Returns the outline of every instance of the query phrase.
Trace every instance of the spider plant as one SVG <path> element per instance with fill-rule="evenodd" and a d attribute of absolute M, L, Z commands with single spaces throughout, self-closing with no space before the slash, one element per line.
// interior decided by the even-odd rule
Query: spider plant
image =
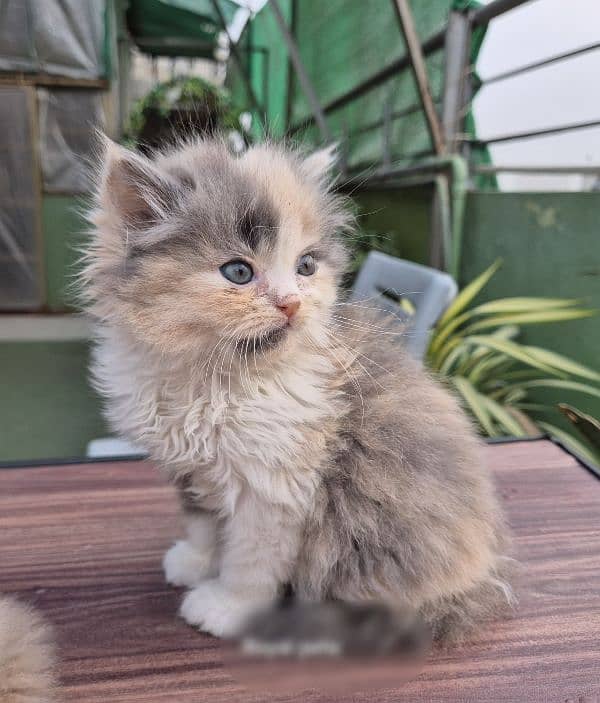
<path fill-rule="evenodd" d="M 426 357 L 429 366 L 452 386 L 485 435 L 493 437 L 510 435 L 519 437 L 547 433 L 560 439 L 586 458 L 596 462 L 598 458 L 584 442 L 544 419 L 555 407 L 542 404 L 530 397 L 533 390 L 548 388 L 557 391 L 574 391 L 600 398 L 600 373 L 567 357 L 544 348 L 523 344 L 518 341 L 521 325 L 541 324 L 586 318 L 597 312 L 580 306 L 580 301 L 569 299 L 526 297 L 503 298 L 472 307 L 472 302 L 501 266 L 499 259 L 462 290 L 440 319 L 432 333 Z"/>

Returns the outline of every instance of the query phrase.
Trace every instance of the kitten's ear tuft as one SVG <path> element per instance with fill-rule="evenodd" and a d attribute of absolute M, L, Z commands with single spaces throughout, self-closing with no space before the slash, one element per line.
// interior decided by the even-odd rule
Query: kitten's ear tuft
<path fill-rule="evenodd" d="M 335 142 L 314 152 L 305 158 L 303 162 L 303 168 L 308 176 L 320 182 L 326 179 L 338 161 L 338 151 L 339 143 Z"/>
<path fill-rule="evenodd" d="M 106 137 L 103 137 L 104 157 L 104 164 L 100 187 L 100 198 L 107 205 L 115 209 L 123 222 L 135 229 L 143 229 L 165 218 L 173 207 L 181 190 L 181 185 L 170 176 L 156 168 L 150 160 L 116 144 Z"/>

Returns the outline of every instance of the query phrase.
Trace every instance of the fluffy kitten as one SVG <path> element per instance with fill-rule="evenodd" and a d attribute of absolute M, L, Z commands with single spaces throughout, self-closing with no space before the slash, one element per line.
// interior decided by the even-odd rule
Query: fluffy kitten
<path fill-rule="evenodd" d="M 342 236 L 351 223 L 344 202 L 327 189 L 332 154 L 326 150 L 307 157 L 270 145 L 255 146 L 235 159 L 220 142 L 196 142 L 148 160 L 108 142 L 92 221 L 96 230 L 89 249 L 83 280 L 89 308 L 98 325 L 92 370 L 96 385 L 107 400 L 106 413 L 114 430 L 144 447 L 168 472 L 181 494 L 189 534 L 168 551 L 163 562 L 168 582 L 190 588 L 179 611 L 187 622 L 217 636 L 233 636 L 249 615 L 276 600 L 287 583 L 299 599 L 313 601 L 380 602 L 415 614 L 429 624 L 437 638 L 454 637 L 497 611 L 511 593 L 504 579 L 505 529 L 477 438 L 455 400 L 403 351 L 400 338 L 365 306 L 344 305 L 337 290 L 347 259 Z"/>
<path fill-rule="evenodd" d="M 0 703 L 51 703 L 55 700 L 54 649 L 50 630 L 36 611 L 11 598 L 0 595 Z"/>

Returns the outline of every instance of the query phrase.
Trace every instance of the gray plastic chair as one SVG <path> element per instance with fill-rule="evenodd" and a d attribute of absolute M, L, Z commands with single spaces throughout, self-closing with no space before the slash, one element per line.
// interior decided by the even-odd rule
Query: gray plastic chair
<path fill-rule="evenodd" d="M 350 299 L 353 302 L 365 301 L 366 304 L 391 312 L 408 323 L 406 341 L 406 345 L 410 353 L 417 359 L 422 359 L 426 351 L 430 331 L 456 295 L 458 289 L 455 281 L 450 275 L 428 267 L 393 257 L 377 251 L 371 251 L 361 268 L 355 281 Z M 401 305 L 401 300 L 407 300 L 415 310 L 414 314 L 409 314 Z"/>

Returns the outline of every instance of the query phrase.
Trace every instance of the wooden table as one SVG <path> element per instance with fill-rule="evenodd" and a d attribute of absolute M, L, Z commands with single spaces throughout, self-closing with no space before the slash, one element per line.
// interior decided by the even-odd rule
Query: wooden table
<path fill-rule="evenodd" d="M 122 701 L 222 702 L 227 701 L 330 701 L 335 699 L 317 693 L 276 699 L 262 694 L 248 694 L 232 681 L 222 664 L 222 647 L 218 641 L 195 631 L 175 616 L 180 594 L 165 585 L 160 566 L 162 554 L 180 530 L 176 504 L 171 490 L 148 463 L 129 461 L 0 470 L 0 591 L 16 594 L 40 608 L 54 624 L 59 641 L 64 699 L 84 703 L 115 703 Z M 520 608 L 516 618 L 493 624 L 471 644 L 446 654 L 434 653 L 416 680 L 398 690 L 355 695 L 352 701 L 451 702 L 493 701 L 584 702 L 600 701 L 600 481 L 550 440 L 489 445 L 487 452 L 516 536 L 518 555 L 524 566 L 519 587 Z"/>

